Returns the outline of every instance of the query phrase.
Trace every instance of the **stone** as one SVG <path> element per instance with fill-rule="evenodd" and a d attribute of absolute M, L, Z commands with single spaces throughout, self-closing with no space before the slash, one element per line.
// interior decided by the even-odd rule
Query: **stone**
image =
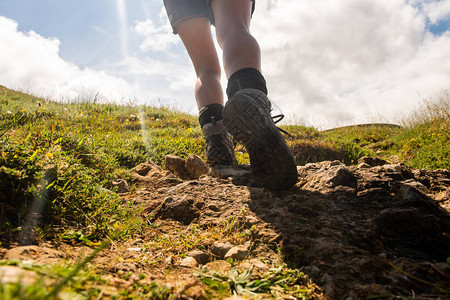
<path fill-rule="evenodd" d="M 403 182 L 401 183 L 403 184 L 413 188 L 425 194 L 428 194 L 429 191 L 428 188 L 421 183 L 417 181 L 411 179 Z"/>
<path fill-rule="evenodd" d="M 369 164 L 362 162 L 364 163 L 360 163 L 357 165 L 357 169 L 369 169 L 371 166 Z"/>
<path fill-rule="evenodd" d="M 373 167 L 377 166 L 381 166 L 389 163 L 386 161 L 380 158 L 376 157 L 371 157 L 365 156 L 358 159 L 358 163 L 361 164 L 361 163 L 365 163 Z"/>
<path fill-rule="evenodd" d="M 242 260 L 246 258 L 248 256 L 249 252 L 248 248 L 245 246 L 243 245 L 239 245 L 232 248 L 225 254 L 224 258 L 227 259 L 232 258 L 230 259 L 238 260 Z"/>
<path fill-rule="evenodd" d="M 269 270 L 270 269 L 269 266 L 261 261 L 262 260 L 256 259 L 252 259 L 248 262 L 251 264 L 256 268 L 264 272 Z"/>
<path fill-rule="evenodd" d="M 338 166 L 334 166 L 330 168 L 330 169 L 326 175 L 322 180 L 325 183 L 330 183 L 333 187 L 338 186 L 343 186 L 356 187 L 356 179 L 351 171 L 350 171 L 344 166 L 340 165 Z"/>
<path fill-rule="evenodd" d="M 250 225 L 251 226 L 257 224 L 259 222 L 258 218 L 257 218 L 253 216 L 246 216 L 246 224 Z"/>
<path fill-rule="evenodd" d="M 306 187 L 313 190 L 318 190 L 326 188 L 333 188 L 339 186 L 345 186 L 353 188 L 356 188 L 357 184 L 357 180 L 351 171 L 346 167 L 342 165 L 336 165 L 338 166 L 333 166 L 328 169 L 322 169 L 319 171 L 307 176 L 306 181 Z"/>
<path fill-rule="evenodd" d="M 194 179 L 198 179 L 201 175 L 208 174 L 210 170 L 208 166 L 205 161 L 202 160 L 199 156 L 195 155 L 189 155 L 186 159 L 185 164 L 186 170 L 190 177 Z"/>
<path fill-rule="evenodd" d="M 130 188 L 126 180 L 122 179 L 119 179 L 112 182 L 112 185 L 117 188 L 116 192 L 119 194 L 128 193 L 130 192 Z"/>
<path fill-rule="evenodd" d="M 180 266 L 189 268 L 193 268 L 197 267 L 198 263 L 196 259 L 192 257 L 188 256 L 184 258 L 183 258 L 181 262 L 180 261 Z"/>
<path fill-rule="evenodd" d="M 165 168 L 170 171 L 172 172 L 178 177 L 184 180 L 190 179 L 190 177 L 186 169 L 185 162 L 185 160 L 180 157 L 173 155 L 167 155 L 165 158 Z"/>
<path fill-rule="evenodd" d="M 395 173 L 401 173 L 402 171 L 402 169 L 400 165 L 396 164 L 387 164 L 382 166 L 384 171 L 386 172 Z"/>
<path fill-rule="evenodd" d="M 177 221 L 187 224 L 191 223 L 195 219 L 200 215 L 198 208 L 194 205 L 196 201 L 187 195 L 173 195 L 175 196 L 170 196 L 165 199 L 156 210 L 155 216 L 157 217 L 161 216 L 163 218 L 170 218 Z"/>
<path fill-rule="evenodd" d="M 230 243 L 226 242 L 227 243 L 216 242 L 218 243 L 214 243 L 212 247 L 211 252 L 220 258 L 224 258 L 227 253 L 230 249 L 234 247 L 235 246 Z"/>
<path fill-rule="evenodd" d="M 194 258 L 197 262 L 197 263 L 202 265 L 208 263 L 210 259 L 210 256 L 206 253 L 202 251 L 198 250 L 194 250 L 187 253 L 188 256 Z"/>
<path fill-rule="evenodd" d="M 337 166 L 341 166 L 343 165 L 342 162 L 338 161 L 340 160 L 337 160 L 333 161 L 329 163 L 329 167 Z"/>
<path fill-rule="evenodd" d="M 151 161 L 147 161 L 149 162 L 139 164 L 139 165 L 135 167 L 135 172 L 142 176 L 146 176 L 150 171 L 157 171 L 161 172 L 161 168 L 157 165 Z"/>

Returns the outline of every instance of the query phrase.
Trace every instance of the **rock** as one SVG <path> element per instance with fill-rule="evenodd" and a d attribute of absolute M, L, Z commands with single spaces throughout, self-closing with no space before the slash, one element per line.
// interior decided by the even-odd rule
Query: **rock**
<path fill-rule="evenodd" d="M 402 171 L 402 169 L 400 165 L 396 164 L 387 164 L 382 166 L 384 171 L 386 172 L 395 173 L 401 173 Z"/>
<path fill-rule="evenodd" d="M 208 174 L 210 170 L 208 166 L 199 156 L 195 155 L 189 155 L 186 159 L 185 164 L 186 170 L 190 177 L 194 179 L 198 179 L 201 175 Z"/>
<path fill-rule="evenodd" d="M 120 179 L 113 181 L 112 184 L 114 187 L 118 187 L 117 188 L 116 192 L 119 194 L 126 193 L 130 192 L 130 189 L 128 184 L 126 180 L 122 179 Z"/>
<path fill-rule="evenodd" d="M 257 218 L 253 216 L 246 216 L 246 224 L 250 226 L 257 224 L 259 222 L 258 218 Z"/>
<path fill-rule="evenodd" d="M 5 253 L 4 260 L 30 260 L 37 264 L 54 264 L 59 263 L 62 258 L 64 257 L 62 253 L 56 250 L 49 248 L 45 247 L 41 247 L 34 245 L 24 246 L 13 248 L 9 250 Z"/>
<path fill-rule="evenodd" d="M 329 163 L 329 167 L 338 166 L 343 166 L 342 162 L 338 161 L 340 160 L 336 160 L 334 161 L 333 161 Z"/>
<path fill-rule="evenodd" d="M 194 205 L 195 201 L 188 195 L 174 195 L 166 198 L 155 211 L 155 216 L 163 218 L 170 218 L 188 225 L 191 222 L 200 215 L 198 208 Z"/>
<path fill-rule="evenodd" d="M 381 166 L 389 163 L 386 161 L 380 158 L 374 157 L 370 157 L 364 156 L 366 157 L 361 157 L 358 161 L 359 164 L 364 163 L 365 163 L 373 167 L 376 166 Z"/>
<path fill-rule="evenodd" d="M 198 250 L 194 250 L 187 253 L 188 256 L 194 258 L 197 262 L 199 264 L 203 264 L 201 265 L 208 263 L 210 259 L 210 256 L 206 253 L 202 251 Z"/>
<path fill-rule="evenodd" d="M 251 171 L 246 169 L 240 168 L 236 168 L 224 166 L 219 166 L 221 167 L 211 167 L 211 172 L 209 173 L 213 176 L 226 179 L 231 178 L 231 181 L 236 185 L 247 185 L 251 179 L 252 175 L 251 176 Z"/>
<path fill-rule="evenodd" d="M 450 200 L 450 188 L 448 188 L 445 190 L 440 192 L 433 196 L 436 201 L 441 201 Z"/>
<path fill-rule="evenodd" d="M 256 268 L 264 272 L 269 270 L 270 269 L 269 266 L 268 266 L 260 260 L 258 259 L 252 259 L 248 262 Z"/>
<path fill-rule="evenodd" d="M 350 171 L 344 166 L 341 165 L 337 166 L 332 166 L 326 175 L 321 181 L 326 184 L 330 184 L 334 187 L 337 186 L 341 186 L 356 187 L 356 179 L 351 171 Z"/>
<path fill-rule="evenodd" d="M 359 169 L 369 169 L 371 166 L 369 164 L 362 162 L 364 163 L 359 163 L 357 167 Z"/>
<path fill-rule="evenodd" d="M 402 184 L 398 192 L 399 197 L 403 200 L 407 202 L 416 202 L 419 198 L 420 200 L 420 195 L 418 195 L 419 191 L 415 188 L 412 186 L 408 184 Z"/>
<path fill-rule="evenodd" d="M 143 248 L 137 247 L 131 247 L 133 248 L 129 248 L 126 250 L 133 252 L 142 252 L 143 250 Z"/>
<path fill-rule="evenodd" d="M 142 176 L 146 176 L 150 171 L 157 171 L 161 172 L 162 171 L 160 167 L 151 161 L 147 161 L 149 162 L 139 164 L 139 165 L 135 167 L 135 172 Z"/>
<path fill-rule="evenodd" d="M 235 246 L 230 243 L 226 243 L 216 242 L 218 243 L 214 243 L 211 250 L 212 253 L 220 258 L 224 258 L 227 253 L 230 249 L 234 247 Z"/>
<path fill-rule="evenodd" d="M 307 182 L 305 186 L 311 189 L 316 190 L 333 188 L 339 186 L 345 186 L 353 188 L 356 188 L 357 184 L 356 178 L 351 171 L 349 171 L 347 167 L 340 165 L 336 165 L 338 166 L 333 166 L 328 169 L 322 169 L 319 171 L 307 176 L 306 180 Z"/>
<path fill-rule="evenodd" d="M 184 180 L 190 179 L 190 177 L 186 169 L 185 162 L 185 160 L 177 156 L 173 155 L 167 155 L 165 158 L 165 168 L 170 171 L 174 173 L 175 175 Z"/>
<path fill-rule="evenodd" d="M 164 259 L 164 262 L 169 265 L 172 265 L 173 263 L 173 257 L 174 256 L 170 255 L 168 257 Z"/>
<path fill-rule="evenodd" d="M 37 273 L 30 271 L 25 270 L 19 267 L 13 266 L 9 266 L 5 265 L 7 266 L 0 266 L 0 284 L 12 284 L 20 282 L 21 284 L 26 285 L 30 285 L 36 282 L 38 278 L 38 277 Z"/>
<path fill-rule="evenodd" d="M 188 256 L 184 258 L 183 259 L 180 263 L 180 266 L 189 268 L 193 268 L 197 266 L 198 264 L 197 260 L 195 258 Z"/>
<path fill-rule="evenodd" d="M 232 258 L 230 259 L 238 260 L 242 260 L 246 258 L 248 256 L 249 252 L 248 247 L 247 247 L 243 245 L 239 245 L 232 248 L 225 254 L 224 258 L 227 259 Z"/>
<path fill-rule="evenodd" d="M 402 184 L 406 185 L 415 189 L 425 194 L 428 194 L 429 191 L 428 188 L 421 183 L 417 181 L 411 179 L 409 180 L 403 181 Z"/>

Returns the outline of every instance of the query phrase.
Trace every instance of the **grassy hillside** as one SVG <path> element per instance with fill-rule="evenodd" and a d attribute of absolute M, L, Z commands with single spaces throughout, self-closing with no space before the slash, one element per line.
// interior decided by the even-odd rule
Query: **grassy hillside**
<path fill-rule="evenodd" d="M 49 101 L 11 90 L 0 86 L 0 245 L 7 247 L 19 241 L 26 244 L 50 239 L 97 246 L 102 239 L 120 230 L 123 239 L 136 231 L 150 225 L 135 218 L 141 209 L 122 202 L 114 191 L 113 181 L 119 179 L 130 179 L 130 169 L 149 159 L 162 166 L 166 154 L 184 156 L 196 154 L 204 158 L 204 141 L 196 117 L 162 108 L 88 103 L 65 104 Z M 412 167 L 433 169 L 450 168 L 450 96 L 446 94 L 436 102 L 426 102 L 420 110 L 404 120 L 403 127 L 380 125 L 373 125 L 346 127 L 321 132 L 315 128 L 294 125 L 281 127 L 294 137 L 286 137 L 299 165 L 326 160 L 340 160 L 347 164 L 355 164 L 360 156 L 381 156 L 389 161 L 403 162 Z M 248 156 L 242 146 L 237 145 L 236 152 L 240 163 L 248 163 Z"/>
<path fill-rule="evenodd" d="M 41 235 L 45 236 L 57 228 L 62 231 L 74 227 L 82 227 L 88 223 L 93 224 L 86 235 L 91 240 L 103 236 L 117 220 L 121 220 L 130 212 L 121 209 L 116 196 L 107 191 L 112 188 L 112 181 L 119 178 L 127 179 L 131 168 L 149 159 L 161 165 L 166 154 L 175 154 L 184 157 L 190 154 L 197 154 L 204 158 L 204 142 L 196 117 L 162 108 L 123 106 L 91 103 L 63 104 L 49 101 L 0 87 L 0 192 L 1 218 L 0 233 L 4 243 L 17 236 L 17 229 L 29 208 L 32 198 L 42 197 L 42 204 L 46 209 L 44 215 L 46 228 L 42 229 Z M 299 165 L 311 162 L 337 159 L 349 164 L 355 164 L 360 157 L 366 155 L 377 155 L 389 160 L 401 161 L 415 168 L 450 168 L 449 136 L 450 132 L 449 99 L 448 93 L 435 103 L 426 103 L 422 109 L 405 121 L 404 127 L 376 125 L 346 127 L 321 132 L 314 128 L 294 125 L 282 127 L 292 134 L 293 138 L 287 137 L 288 143 L 292 149 Z M 248 163 L 248 156 L 239 144 L 236 152 L 241 163 Z"/>

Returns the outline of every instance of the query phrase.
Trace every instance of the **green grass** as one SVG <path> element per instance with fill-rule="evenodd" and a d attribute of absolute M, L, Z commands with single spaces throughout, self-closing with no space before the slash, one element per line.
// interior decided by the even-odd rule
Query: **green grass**
<path fill-rule="evenodd" d="M 0 236 L 3 243 L 16 239 L 21 235 L 29 235 L 24 220 L 28 220 L 32 202 L 40 203 L 37 213 L 40 226 L 34 233 L 34 238 L 44 238 L 57 234 L 77 240 L 88 240 L 95 241 L 105 237 L 114 225 L 130 218 L 136 209 L 124 206 L 115 193 L 109 191 L 113 189 L 112 182 L 116 179 L 130 179 L 130 168 L 150 159 L 162 166 L 166 154 L 173 154 L 185 157 L 193 153 L 205 158 L 203 137 L 195 117 L 163 108 L 126 106 L 85 102 L 72 104 L 57 103 L 0 87 Z M 449 167 L 449 94 L 445 93 L 435 102 L 428 101 L 410 117 L 403 120 L 403 127 L 381 125 L 353 126 L 324 131 L 304 126 L 283 126 L 293 137 L 285 137 L 299 165 L 325 160 L 339 160 L 347 164 L 355 164 L 361 156 L 374 155 L 389 159 L 395 156 L 412 167 L 436 169 Z M 239 162 L 248 164 L 248 155 L 239 144 L 237 154 Z"/>
<path fill-rule="evenodd" d="M 42 225 L 34 235 L 34 238 L 44 238 L 48 235 L 61 234 L 72 230 L 81 231 L 84 239 L 97 240 L 105 237 L 114 224 L 123 222 L 134 214 L 131 208 L 122 205 L 117 195 L 108 191 L 113 189 L 112 182 L 116 179 L 130 179 L 130 168 L 150 159 L 162 165 L 166 153 L 184 156 L 195 153 L 202 155 L 204 144 L 194 117 L 164 109 L 145 107 L 127 107 L 105 104 L 82 103 L 76 104 L 62 104 L 48 101 L 0 87 L 0 238 L 4 244 L 30 233 L 22 226 L 29 217 L 29 212 L 33 201 L 40 204 L 35 214 Z"/>

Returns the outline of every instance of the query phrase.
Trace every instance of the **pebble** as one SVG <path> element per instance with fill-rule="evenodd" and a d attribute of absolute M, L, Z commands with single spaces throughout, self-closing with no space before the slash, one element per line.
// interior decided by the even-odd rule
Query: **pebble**
<path fill-rule="evenodd" d="M 245 259 L 248 255 L 249 252 L 247 247 L 243 245 L 239 245 L 232 248 L 228 251 L 224 257 L 226 259 L 230 258 L 233 259 L 237 260 L 241 260 Z"/>
<path fill-rule="evenodd" d="M 211 248 L 212 253 L 221 258 L 224 258 L 227 253 L 230 249 L 234 247 L 235 246 L 227 242 L 225 243 L 218 242 L 214 244 L 213 243 L 212 250 Z"/>
<path fill-rule="evenodd" d="M 193 268 L 197 266 L 198 264 L 198 263 L 195 258 L 188 256 L 187 256 L 180 262 L 180 266 L 189 268 Z"/>

